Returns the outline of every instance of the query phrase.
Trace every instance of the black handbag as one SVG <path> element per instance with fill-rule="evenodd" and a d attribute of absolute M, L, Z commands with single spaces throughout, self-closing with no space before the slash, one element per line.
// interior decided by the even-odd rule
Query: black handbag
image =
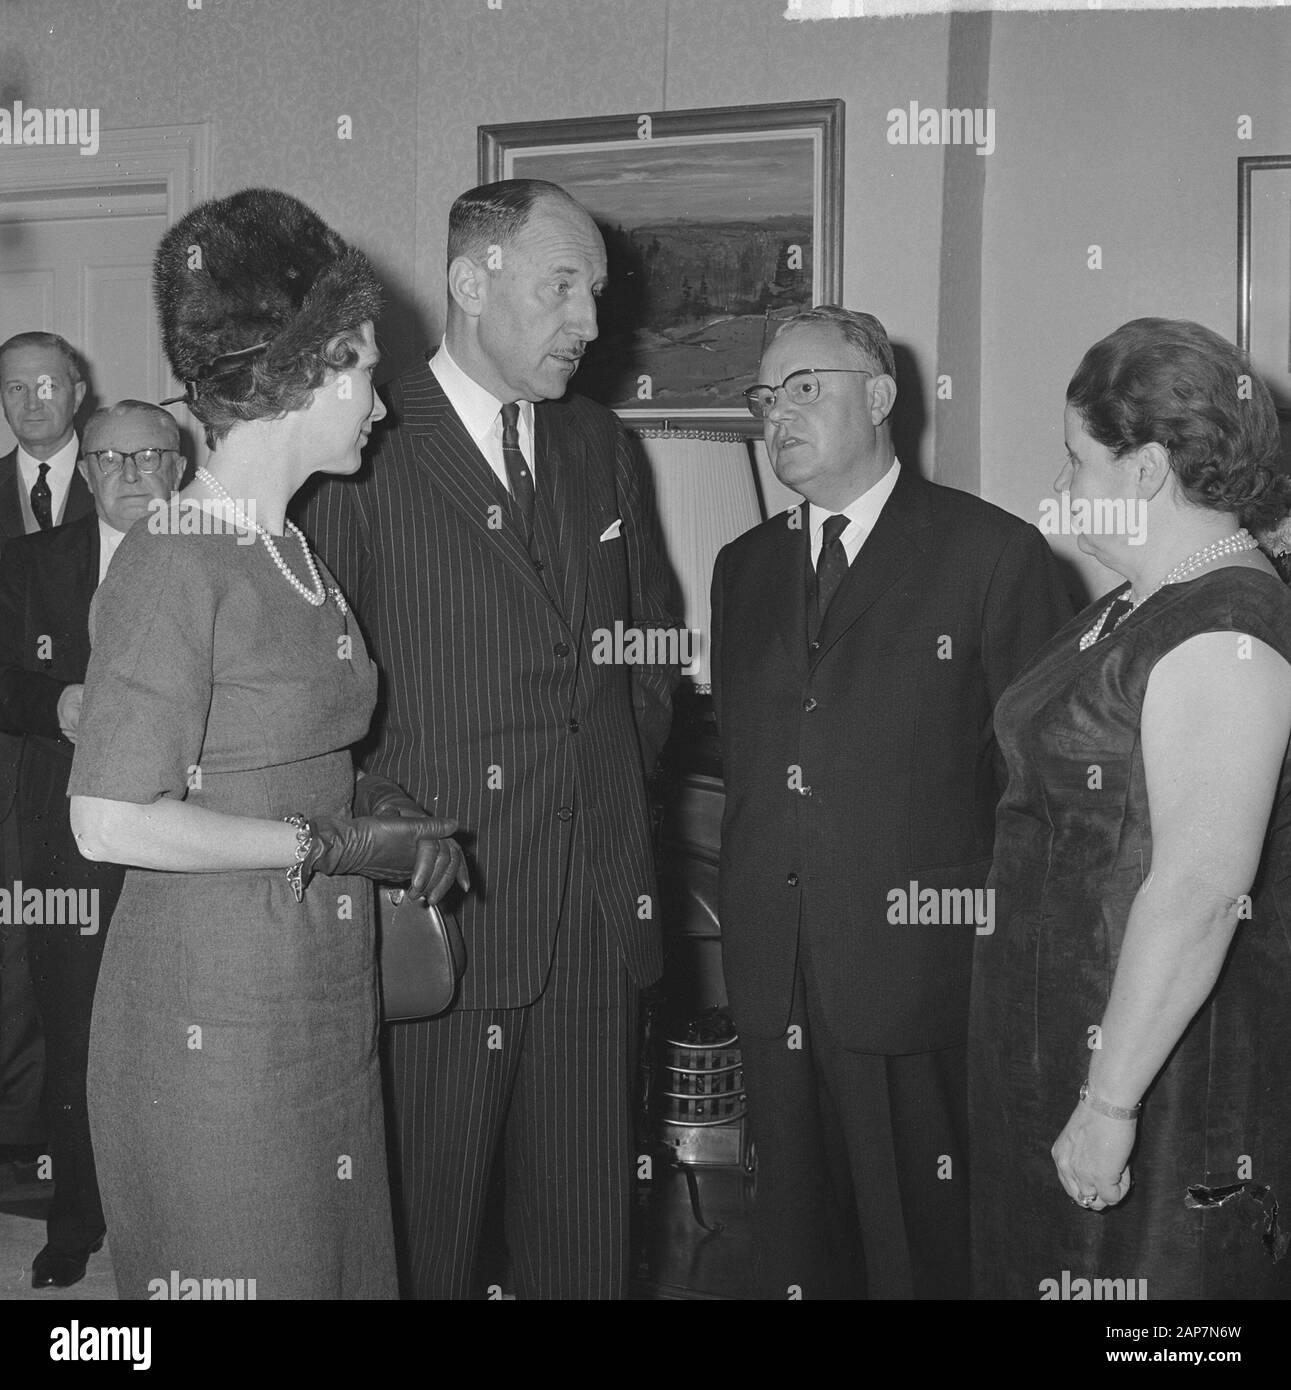
<path fill-rule="evenodd" d="M 410 897 L 403 890 L 378 887 L 376 894 L 376 915 L 383 1021 L 387 1023 L 432 1017 L 443 1012 L 451 1005 L 466 964 L 466 951 L 458 922 L 452 913 Z"/>

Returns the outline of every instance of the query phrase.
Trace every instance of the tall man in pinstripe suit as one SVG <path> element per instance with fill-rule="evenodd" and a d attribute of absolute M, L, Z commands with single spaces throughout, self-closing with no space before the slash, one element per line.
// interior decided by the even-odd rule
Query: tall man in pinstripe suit
<path fill-rule="evenodd" d="M 390 410 L 398 422 L 356 479 L 330 480 L 307 506 L 304 526 L 356 607 L 385 682 L 370 767 L 395 779 L 423 807 L 458 818 L 475 861 L 461 919 L 469 960 L 458 1003 L 443 1017 L 388 1028 L 386 1058 L 393 1104 L 396 1207 L 406 1294 L 423 1299 L 469 1297 L 486 1188 L 495 1152 L 505 1152 L 508 1243 L 519 1297 L 610 1298 L 624 1295 L 633 1158 L 628 1062 L 637 990 L 662 973 L 645 783 L 669 726 L 674 669 L 594 664 L 591 651 L 598 629 L 669 627 L 667 570 L 647 476 L 612 412 L 564 392 L 597 328 L 595 300 L 607 278 L 603 241 L 587 212 L 554 184 L 514 179 L 465 192 L 450 211 L 447 334 L 434 358 L 393 383 Z"/>

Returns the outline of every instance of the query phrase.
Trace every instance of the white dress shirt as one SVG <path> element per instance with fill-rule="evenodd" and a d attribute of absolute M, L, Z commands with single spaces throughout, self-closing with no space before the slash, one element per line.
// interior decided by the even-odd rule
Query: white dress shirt
<path fill-rule="evenodd" d="M 49 465 L 46 481 L 51 491 L 51 516 L 53 525 L 61 524 L 67 497 L 79 453 L 79 440 L 74 432 L 68 443 L 45 462 Z M 31 490 L 38 480 L 41 461 L 32 456 L 19 444 L 17 450 L 17 462 L 21 480 L 20 489 L 25 531 L 30 534 L 39 529 L 30 501 Z"/>
<path fill-rule="evenodd" d="M 477 446 L 504 487 L 510 492 L 502 446 L 501 401 L 472 379 L 452 358 L 445 343 L 441 345 L 430 362 L 431 370 Z M 519 405 L 518 430 L 521 451 L 536 483 L 533 438 L 533 402 L 521 401 Z"/>
<path fill-rule="evenodd" d="M 110 563 L 126 533 L 120 531 L 111 526 L 100 516 L 98 521 L 100 549 L 98 583 L 102 583 Z"/>
<path fill-rule="evenodd" d="M 889 470 L 870 488 L 837 513 L 819 507 L 812 503 L 808 503 L 808 521 L 811 539 L 811 563 L 814 570 L 818 561 L 823 542 L 823 523 L 832 515 L 846 515 L 849 520 L 841 535 L 849 566 L 870 534 L 882 509 L 895 487 L 900 471 L 900 464 L 895 458 Z"/>

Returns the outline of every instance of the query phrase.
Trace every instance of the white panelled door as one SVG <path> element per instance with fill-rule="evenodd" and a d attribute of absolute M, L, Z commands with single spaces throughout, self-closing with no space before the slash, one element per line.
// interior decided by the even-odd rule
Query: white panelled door
<path fill-rule="evenodd" d="M 98 405 L 128 397 L 158 402 L 167 390 L 169 376 L 162 358 L 151 293 L 152 256 L 167 223 L 163 214 L 144 215 L 31 218 L 0 224 L 0 342 L 17 332 L 38 329 L 60 333 L 80 351 L 89 365 L 90 392 Z M 0 454 L 13 448 L 13 438 L 0 418 Z"/>
<path fill-rule="evenodd" d="M 0 342 L 17 332 L 39 329 L 60 333 L 81 352 L 88 364 L 92 405 L 131 397 L 155 402 L 179 393 L 163 358 L 151 287 L 152 256 L 165 229 L 210 192 L 209 129 L 203 124 L 140 129 L 102 131 L 97 154 L 85 158 L 77 146 L 15 147 L 0 160 Z M 13 437 L 0 417 L 0 454 L 13 448 Z M 192 424 L 181 406 L 174 411 L 182 424 Z"/>

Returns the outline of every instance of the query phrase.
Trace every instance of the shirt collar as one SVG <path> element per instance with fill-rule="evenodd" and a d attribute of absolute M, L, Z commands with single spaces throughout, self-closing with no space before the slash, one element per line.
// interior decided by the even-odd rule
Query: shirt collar
<path fill-rule="evenodd" d="M 444 341 L 431 359 L 430 365 L 450 404 L 459 416 L 477 445 L 489 437 L 496 428 L 503 402 L 469 376 L 453 358 Z M 533 417 L 533 402 L 520 401 L 520 416 L 526 428 L 531 432 Z"/>
<path fill-rule="evenodd" d="M 79 456 L 79 441 L 75 431 L 68 443 L 48 459 L 42 461 L 49 465 L 49 475 L 61 481 L 69 480 Z M 30 455 L 20 443 L 17 449 L 17 462 L 24 478 L 34 483 L 39 475 L 40 460 Z"/>
<path fill-rule="evenodd" d="M 839 512 L 835 513 L 811 503 L 809 520 L 810 532 L 813 542 L 819 538 L 825 521 L 832 515 L 840 514 L 848 517 L 849 523 L 861 523 L 868 533 L 895 487 L 900 471 L 899 461 L 894 458 L 892 465 L 878 481 Z"/>

